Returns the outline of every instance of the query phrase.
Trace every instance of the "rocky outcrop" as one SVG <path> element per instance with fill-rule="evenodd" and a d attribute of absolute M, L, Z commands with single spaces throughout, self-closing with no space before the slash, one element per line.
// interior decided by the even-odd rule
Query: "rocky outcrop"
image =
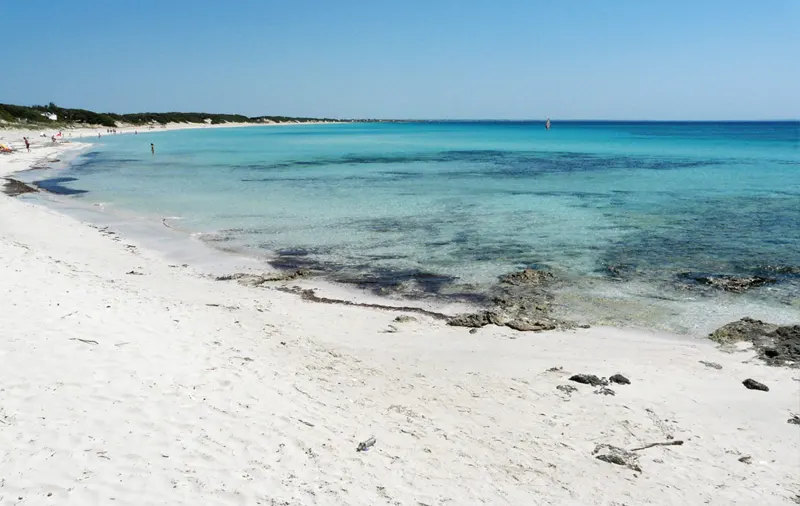
<path fill-rule="evenodd" d="M 762 321 L 753 319 L 748 317 L 745 317 L 737 321 L 727 324 L 708 335 L 710 339 L 720 344 L 730 344 L 742 341 L 752 341 L 765 335 L 775 330 L 777 326 L 766 323 Z"/>
<path fill-rule="evenodd" d="M 527 268 L 519 272 L 516 272 L 505 275 L 500 278 L 501 283 L 513 285 L 530 285 L 539 286 L 551 281 L 554 279 L 553 274 L 547 271 Z"/>
<path fill-rule="evenodd" d="M 448 325 L 477 328 L 489 325 L 505 326 L 515 330 L 527 332 L 536 332 L 575 327 L 574 323 L 552 317 L 550 313 L 550 301 L 553 297 L 543 288 L 556 279 L 550 272 L 532 269 L 526 269 L 522 271 L 511 273 L 500 278 L 500 283 L 494 288 L 491 299 L 492 305 L 490 309 L 468 314 L 457 315 L 448 321 Z"/>
<path fill-rule="evenodd" d="M 760 358 L 770 365 L 779 366 L 800 367 L 800 325 L 781 326 L 746 317 L 728 324 L 718 329 L 709 335 L 710 339 L 720 344 L 727 345 L 743 341 L 752 343 Z"/>
<path fill-rule="evenodd" d="M 448 320 L 448 325 L 464 327 L 479 328 L 491 324 L 502 326 L 508 321 L 507 317 L 501 313 L 496 311 L 487 310 L 474 313 L 470 313 L 458 315 Z"/>
<path fill-rule="evenodd" d="M 738 276 L 717 275 L 713 276 L 700 276 L 692 278 L 699 283 L 719 289 L 731 292 L 740 293 L 752 288 L 768 284 L 774 283 L 778 280 L 774 278 L 759 276 Z"/>
<path fill-rule="evenodd" d="M 458 315 L 448 320 L 448 325 L 455 326 L 475 328 L 483 327 L 489 325 L 505 326 L 519 331 L 534 332 L 553 330 L 559 327 L 559 321 L 545 317 L 532 319 L 525 317 L 520 317 L 514 318 L 502 311 L 494 310 L 486 310 L 477 312 Z"/>
<path fill-rule="evenodd" d="M 795 325 L 791 326 L 781 326 L 776 329 L 769 335 L 772 340 L 772 346 L 765 346 L 762 351 L 765 360 L 773 362 L 775 366 L 787 362 L 793 362 L 796 366 L 800 366 L 800 325 Z"/>

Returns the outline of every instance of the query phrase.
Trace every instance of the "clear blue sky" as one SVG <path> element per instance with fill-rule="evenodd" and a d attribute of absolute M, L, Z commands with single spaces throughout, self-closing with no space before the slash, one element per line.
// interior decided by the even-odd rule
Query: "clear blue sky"
<path fill-rule="evenodd" d="M 54 2 L 0 0 L 2 63 L 0 70 L 0 102 L 27 104 L 54 102 L 63 106 L 115 112 L 194 111 L 341 117 L 436 118 L 709 119 L 800 119 L 800 0 L 481 0 L 226 0 L 85 0 Z"/>

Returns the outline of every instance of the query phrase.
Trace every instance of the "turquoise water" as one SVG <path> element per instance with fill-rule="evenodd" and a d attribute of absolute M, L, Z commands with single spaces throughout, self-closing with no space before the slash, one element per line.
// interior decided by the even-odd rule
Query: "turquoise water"
<path fill-rule="evenodd" d="M 74 198 L 158 217 L 176 217 L 170 223 L 225 248 L 266 253 L 280 266 L 315 266 L 334 279 L 375 287 L 395 287 L 406 294 L 477 297 L 503 273 L 528 266 L 552 269 L 564 280 L 564 312 L 580 311 L 593 321 L 634 322 L 639 318 L 659 327 L 658 300 L 713 300 L 726 305 L 755 302 L 794 317 L 800 306 L 800 133 L 799 123 L 555 123 L 549 132 L 539 123 L 483 122 L 440 122 L 315 125 L 195 130 L 113 136 L 91 140 L 95 145 L 49 185 L 57 190 L 76 190 Z M 759 274 L 778 278 L 778 283 L 740 295 L 720 294 L 695 287 L 690 278 L 702 274 Z"/>

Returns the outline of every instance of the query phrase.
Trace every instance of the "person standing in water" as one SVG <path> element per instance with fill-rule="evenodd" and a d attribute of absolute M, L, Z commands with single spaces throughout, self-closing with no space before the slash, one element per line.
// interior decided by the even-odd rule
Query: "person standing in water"
<path fill-rule="evenodd" d="M 155 144 L 151 143 L 151 154 L 153 154 L 153 156 L 155 152 L 154 149 L 154 145 Z"/>
<path fill-rule="evenodd" d="M 30 154 L 30 142 L 28 138 L 27 137 L 23 137 L 28 154 L 29 152 Z"/>

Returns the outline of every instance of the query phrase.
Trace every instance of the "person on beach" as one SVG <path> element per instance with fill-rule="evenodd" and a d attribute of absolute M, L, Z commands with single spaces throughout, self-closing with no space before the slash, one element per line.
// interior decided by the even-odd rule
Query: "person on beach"
<path fill-rule="evenodd" d="M 30 142 L 28 138 L 27 137 L 23 137 L 28 154 L 29 152 L 30 154 Z"/>
<path fill-rule="evenodd" d="M 151 154 L 154 154 L 155 153 L 154 149 L 154 145 L 155 144 L 151 143 Z"/>

